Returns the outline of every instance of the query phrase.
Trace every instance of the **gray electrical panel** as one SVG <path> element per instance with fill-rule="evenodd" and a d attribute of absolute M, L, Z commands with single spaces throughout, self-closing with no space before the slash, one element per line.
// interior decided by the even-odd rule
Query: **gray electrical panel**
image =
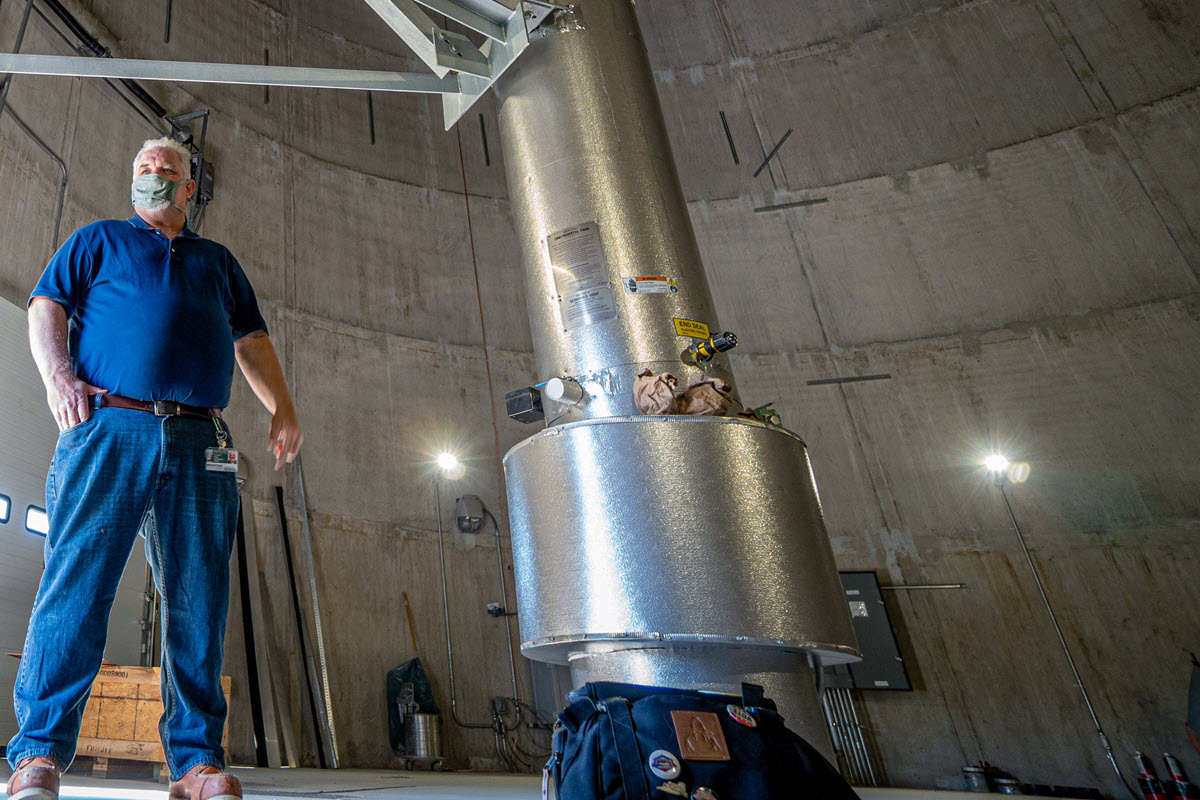
<path fill-rule="evenodd" d="M 877 577 L 873 571 L 860 572 L 839 572 L 863 660 L 857 663 L 825 668 L 825 687 L 832 688 L 911 691 L 911 685 L 884 602 Z"/>

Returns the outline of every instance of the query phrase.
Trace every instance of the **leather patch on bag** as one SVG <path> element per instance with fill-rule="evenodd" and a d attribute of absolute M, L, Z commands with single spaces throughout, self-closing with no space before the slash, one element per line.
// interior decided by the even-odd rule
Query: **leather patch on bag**
<path fill-rule="evenodd" d="M 671 715 L 681 756 L 684 760 L 699 761 L 727 761 L 731 758 L 717 713 L 679 710 L 671 710 Z"/>

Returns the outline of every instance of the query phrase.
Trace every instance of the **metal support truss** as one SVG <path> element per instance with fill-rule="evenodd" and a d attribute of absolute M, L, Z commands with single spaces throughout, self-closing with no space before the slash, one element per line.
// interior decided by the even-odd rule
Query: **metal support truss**
<path fill-rule="evenodd" d="M 446 130 L 450 129 L 529 45 L 529 33 L 540 25 L 550 13 L 563 7 L 544 0 L 519 0 L 511 7 L 497 0 L 364 0 L 434 73 L 430 74 L 285 66 L 141 60 L 0 53 L 0 73 L 181 82 L 191 82 L 436 94 L 442 95 Z M 486 38 L 478 48 L 467 36 L 438 27 L 421 7 L 452 20 Z"/>
<path fill-rule="evenodd" d="M 0 54 L 0 74 L 4 73 L 164 81 L 261 85 L 291 87 L 347 89 L 438 94 L 455 93 L 460 90 L 458 77 L 393 72 L 192 62 L 159 61 L 15 54 Z"/>

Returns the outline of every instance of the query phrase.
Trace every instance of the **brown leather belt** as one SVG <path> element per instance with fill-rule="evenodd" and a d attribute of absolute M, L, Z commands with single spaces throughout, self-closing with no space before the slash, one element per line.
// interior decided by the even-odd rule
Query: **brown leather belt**
<path fill-rule="evenodd" d="M 118 395 L 95 395 L 95 407 L 109 407 L 143 411 L 160 417 L 175 416 L 193 417 L 205 419 L 216 417 L 221 418 L 220 409 L 195 406 L 168 400 L 150 401 L 144 401 Z"/>

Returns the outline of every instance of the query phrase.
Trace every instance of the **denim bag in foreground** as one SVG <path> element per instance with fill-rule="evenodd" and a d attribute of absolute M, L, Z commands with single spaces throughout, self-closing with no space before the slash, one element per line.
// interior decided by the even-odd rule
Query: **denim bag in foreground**
<path fill-rule="evenodd" d="M 807 800 L 858 800 L 856 793 L 816 749 L 786 727 L 773 702 L 762 697 L 762 687 L 743 684 L 743 697 L 611 683 L 590 683 L 569 695 L 570 704 L 559 716 L 543 784 L 554 783 L 559 800 L 666 800 L 671 796 L 708 800 L 729 800 L 803 798 Z"/>

